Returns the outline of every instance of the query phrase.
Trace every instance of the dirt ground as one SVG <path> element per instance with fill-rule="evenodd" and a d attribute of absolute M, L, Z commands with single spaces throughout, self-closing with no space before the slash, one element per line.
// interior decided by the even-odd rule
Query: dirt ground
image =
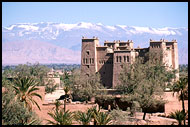
<path fill-rule="evenodd" d="M 52 104 L 47 104 L 49 105 L 42 105 L 41 107 L 41 111 L 35 107 L 33 111 L 37 112 L 36 113 L 42 121 L 42 124 L 45 124 L 43 125 L 47 124 L 47 120 L 46 122 L 47 118 L 49 120 L 54 120 L 46 113 L 51 112 L 52 112 L 53 108 L 54 108 L 56 107 Z M 89 108 L 95 105 L 91 104 L 67 104 L 66 106 L 66 110 L 68 110 L 72 112 L 74 111 L 78 111 L 79 110 L 84 112 Z M 63 108 L 63 105 L 61 105 L 61 108 Z"/>
<path fill-rule="evenodd" d="M 179 123 L 174 119 L 173 119 L 157 116 L 160 115 L 167 115 L 172 111 L 176 110 L 177 109 L 181 109 L 181 102 L 177 101 L 178 100 L 173 98 L 175 97 L 172 97 L 171 93 L 166 93 L 167 97 L 165 98 L 169 101 L 168 102 L 165 106 L 165 113 L 155 113 L 151 114 L 147 113 L 146 118 L 146 120 L 142 120 L 143 114 L 144 113 L 137 112 L 135 116 L 130 118 L 131 120 L 132 121 L 127 121 L 129 120 L 123 122 L 124 125 L 172 125 L 172 124 L 176 125 Z M 48 114 L 48 112 L 52 112 L 55 107 L 53 103 L 48 101 L 52 99 L 48 94 L 48 99 L 45 95 L 45 87 L 41 86 L 38 88 L 40 88 L 38 92 L 42 96 L 42 100 L 41 100 L 38 98 L 34 98 L 38 103 L 41 109 L 40 111 L 37 107 L 38 106 L 33 105 L 33 111 L 38 115 L 40 120 L 41 120 L 43 125 L 47 125 L 47 120 L 53 120 Z M 89 108 L 93 106 L 96 106 L 96 104 L 90 104 L 78 103 L 74 102 L 72 103 L 67 103 L 66 108 L 66 110 L 70 110 L 71 112 L 79 110 L 81 111 L 85 111 Z M 188 108 L 188 101 L 185 101 L 185 106 L 187 110 Z M 74 122 L 74 126 L 75 125 L 80 123 Z M 52 95 L 53 98 L 55 98 L 55 95 Z M 63 108 L 63 105 L 61 105 L 61 108 Z M 4 90 L 5 89 L 2 89 L 2 93 Z M 59 96 L 60 92 L 59 94 L 56 96 Z M 101 110 L 104 111 L 106 110 Z M 188 125 L 188 120 L 187 123 Z"/>
<path fill-rule="evenodd" d="M 132 120 L 127 120 L 122 123 L 125 125 L 176 125 L 178 124 L 177 120 L 168 118 L 160 117 L 158 117 L 158 114 L 151 114 L 147 113 L 146 118 L 146 120 L 142 120 L 143 114 L 144 113 L 137 112 L 135 116 L 130 118 Z M 36 107 L 33 109 L 37 114 L 42 121 L 43 126 L 44 125 L 47 125 L 47 119 L 49 120 L 53 120 L 47 113 L 52 111 L 52 110 L 55 106 L 52 104 L 41 105 L 41 111 Z M 84 112 L 89 108 L 93 106 L 95 106 L 95 104 L 67 104 L 66 106 L 66 110 L 70 110 L 71 112 L 79 110 Z M 79 123 L 78 124 L 75 120 L 73 123 L 74 125 L 78 125 Z M 63 105 L 60 107 L 63 108 Z M 106 110 L 102 110 L 100 111 L 104 111 Z"/>
<path fill-rule="evenodd" d="M 129 125 L 173 125 L 171 124 L 177 125 L 177 121 L 174 119 L 167 118 L 158 116 L 158 114 L 162 114 L 163 115 L 165 113 L 155 113 L 151 114 L 147 113 L 146 118 L 146 120 L 142 120 L 143 114 L 144 113 L 136 113 L 135 117 L 131 117 L 132 122 L 128 121 L 124 122 L 124 124 Z M 41 100 L 38 98 L 36 98 L 36 100 L 41 108 L 41 112 L 36 106 L 33 106 L 33 111 L 37 112 L 36 113 L 42 121 L 42 124 L 47 124 L 47 119 L 49 120 L 53 120 L 47 113 L 52 111 L 55 106 L 54 106 L 53 102 L 48 102 L 45 100 L 50 100 L 50 96 L 48 94 L 48 99 L 45 95 L 45 88 L 43 87 L 38 87 L 40 88 L 39 93 L 41 94 L 42 98 L 42 100 Z M 89 108 L 93 106 L 96 106 L 96 104 L 90 104 L 78 103 L 74 102 L 72 103 L 67 103 L 66 108 L 66 110 L 70 110 L 71 112 L 79 110 L 81 111 L 85 111 Z M 177 104 L 177 106 L 176 108 L 179 107 L 178 105 L 182 105 L 180 104 L 182 103 L 171 101 L 167 104 L 170 104 L 170 107 L 167 105 L 166 104 L 166 108 L 169 108 L 170 108 L 170 109 L 166 109 L 168 112 L 168 110 L 171 111 L 171 108 L 171 105 L 173 106 Z M 170 93 L 168 93 L 168 100 L 171 100 L 171 97 Z M 75 125 L 80 123 L 74 122 L 74 123 Z M 55 98 L 55 94 L 53 95 L 53 98 Z M 61 108 L 63 108 L 63 105 L 61 105 Z M 165 115 L 169 113 L 167 112 L 166 112 Z M 187 104 L 189 103 L 187 102 L 186 102 Z M 106 110 L 101 110 L 104 111 Z"/>

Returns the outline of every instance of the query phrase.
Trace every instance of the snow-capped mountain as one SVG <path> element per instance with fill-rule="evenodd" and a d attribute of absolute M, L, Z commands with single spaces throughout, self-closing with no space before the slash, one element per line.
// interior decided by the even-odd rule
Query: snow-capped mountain
<path fill-rule="evenodd" d="M 2 32 L 3 54 L 3 64 L 14 63 L 22 63 L 39 61 L 41 63 L 80 63 L 81 38 L 84 36 L 90 38 L 94 36 L 98 37 L 102 45 L 105 39 L 110 41 L 117 40 L 134 40 L 134 47 L 140 46 L 141 47 L 148 47 L 150 39 L 156 40 L 160 40 L 162 38 L 169 40 L 176 39 L 178 43 L 179 55 L 179 64 L 188 64 L 188 28 L 174 28 L 168 27 L 162 28 L 140 27 L 135 26 L 119 25 L 110 26 L 99 23 L 90 23 L 82 22 L 74 24 L 55 23 L 49 22 L 42 22 L 40 23 L 24 23 L 14 24 L 10 26 L 6 27 L 2 27 Z M 67 59 L 66 54 L 71 58 Z M 30 53 L 32 55 L 26 55 Z"/>

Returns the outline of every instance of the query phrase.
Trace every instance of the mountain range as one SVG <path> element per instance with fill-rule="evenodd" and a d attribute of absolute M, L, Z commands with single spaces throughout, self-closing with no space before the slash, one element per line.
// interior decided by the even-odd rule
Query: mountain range
<path fill-rule="evenodd" d="M 176 39 L 178 43 L 179 61 L 180 64 L 188 64 L 188 28 L 180 27 L 182 28 L 176 28 L 168 27 L 160 28 L 144 27 L 121 25 L 117 25 L 111 26 L 100 23 L 92 23 L 82 22 L 74 24 L 70 24 L 47 22 L 42 22 L 38 23 L 20 23 L 11 25 L 7 27 L 2 27 L 2 65 L 13 64 L 22 64 L 28 62 L 33 63 L 37 62 L 46 64 L 53 63 L 80 64 L 81 54 L 81 42 L 82 36 L 89 38 L 91 38 L 94 36 L 98 37 L 102 46 L 105 40 L 111 41 L 118 40 L 128 41 L 126 40 L 133 40 L 135 49 L 138 45 L 143 48 L 149 46 L 149 39 L 156 40 L 165 39 L 169 41 Z"/>

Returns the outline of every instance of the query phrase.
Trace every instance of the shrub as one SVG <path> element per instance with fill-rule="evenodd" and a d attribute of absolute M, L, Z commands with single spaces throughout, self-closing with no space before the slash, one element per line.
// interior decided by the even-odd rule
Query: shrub
<path fill-rule="evenodd" d="M 51 93 L 55 91 L 57 86 L 59 85 L 55 84 L 57 85 L 53 84 L 56 82 L 52 79 L 49 79 L 45 86 L 45 92 L 47 93 Z"/>
<path fill-rule="evenodd" d="M 120 125 L 124 124 L 124 120 L 125 121 L 129 118 L 128 113 L 123 111 L 119 109 L 115 109 L 111 111 L 110 114 L 111 115 L 113 122 L 112 120 L 113 123 L 111 124 L 116 125 Z"/>

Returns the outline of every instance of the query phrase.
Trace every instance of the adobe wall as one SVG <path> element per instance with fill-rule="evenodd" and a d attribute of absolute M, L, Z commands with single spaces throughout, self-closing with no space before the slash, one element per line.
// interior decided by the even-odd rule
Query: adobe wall
<path fill-rule="evenodd" d="M 176 110 L 182 110 L 182 102 L 178 100 L 177 95 L 176 93 L 173 97 L 173 92 L 165 92 L 164 99 L 165 100 L 169 101 L 165 104 L 165 111 L 166 115 L 169 115 L 171 111 L 172 112 Z M 185 108 L 187 112 L 188 109 L 188 100 L 185 100 Z"/>
<path fill-rule="evenodd" d="M 118 85 L 120 83 L 119 81 L 119 77 L 122 69 L 123 67 L 123 63 L 131 64 L 134 60 L 135 54 L 134 52 L 130 51 L 116 51 L 115 53 L 114 51 L 114 55 L 113 70 L 113 88 L 115 88 L 117 84 Z M 126 61 L 124 61 L 124 56 L 126 56 Z M 129 59 L 129 61 L 127 61 L 127 55 Z M 121 58 L 121 63 L 120 60 L 120 56 Z M 118 60 L 117 62 L 117 58 L 118 56 Z"/>
<path fill-rule="evenodd" d="M 110 88 L 112 87 L 113 69 L 113 53 L 108 53 L 106 52 L 106 48 L 101 48 L 103 47 L 99 48 L 97 46 L 97 71 L 100 73 L 101 77 L 102 83 L 105 87 Z"/>

